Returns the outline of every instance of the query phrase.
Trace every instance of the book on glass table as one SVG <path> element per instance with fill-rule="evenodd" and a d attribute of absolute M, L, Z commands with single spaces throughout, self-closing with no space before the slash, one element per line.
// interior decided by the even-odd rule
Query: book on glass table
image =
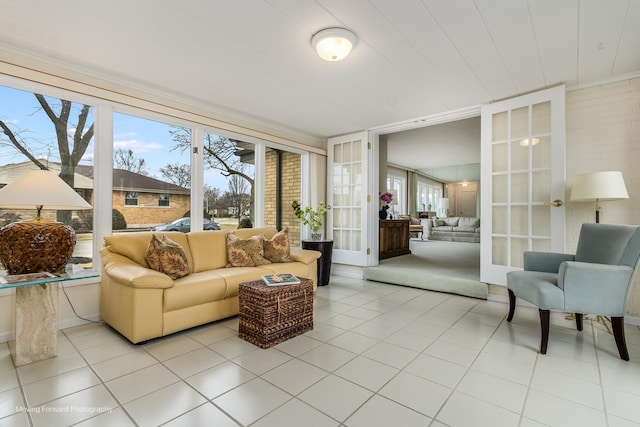
<path fill-rule="evenodd" d="M 282 274 L 277 274 L 263 275 L 262 278 L 265 284 L 269 286 L 275 286 L 288 285 L 299 284 L 302 282 L 295 275 L 286 273 L 280 273 Z"/>

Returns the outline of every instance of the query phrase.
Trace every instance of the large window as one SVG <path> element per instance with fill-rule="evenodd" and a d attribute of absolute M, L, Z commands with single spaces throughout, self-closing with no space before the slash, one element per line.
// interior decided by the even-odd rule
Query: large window
<path fill-rule="evenodd" d="M 146 230 L 190 215 L 191 199 L 191 143 L 190 131 L 185 139 L 180 132 L 181 128 L 168 123 L 116 112 L 113 117 L 113 151 L 114 161 L 112 201 L 114 212 L 113 230 L 134 229 Z M 123 219 L 118 221 L 115 217 Z"/>
<path fill-rule="evenodd" d="M 265 155 L 265 182 L 264 203 L 265 208 L 264 215 L 264 225 L 281 229 L 288 227 L 290 240 L 292 245 L 299 245 L 301 236 L 301 221 L 295 217 L 291 204 L 294 200 L 301 201 L 300 175 L 301 171 L 301 155 L 293 152 L 267 148 Z"/>
<path fill-rule="evenodd" d="M 204 207 L 207 217 L 210 217 L 220 224 L 221 229 L 249 228 L 254 226 L 255 218 L 254 214 L 255 188 L 255 144 L 249 143 L 219 135 L 212 131 L 205 131 L 203 140 L 204 172 Z"/>
<path fill-rule="evenodd" d="M 89 105 L 63 98 L 0 86 L 0 188 L 31 169 L 48 169 L 60 176 L 65 182 L 92 205 L 94 196 L 93 173 L 94 149 L 94 107 Z M 66 223 L 74 228 L 78 238 L 73 255 L 78 262 L 90 265 L 92 261 L 93 217 L 92 211 L 49 211 L 45 206 L 42 215 L 45 219 Z M 35 206 L 31 209 L 20 210 L 10 209 L 0 209 L 0 226 L 20 220 L 33 218 L 36 214 Z"/>
<path fill-rule="evenodd" d="M 406 176 L 395 175 L 393 174 L 387 174 L 387 191 L 393 193 L 393 200 L 390 206 L 390 212 L 393 218 L 397 218 L 399 215 L 407 213 L 406 205 Z"/>
<path fill-rule="evenodd" d="M 440 184 L 418 181 L 417 185 L 416 204 L 416 212 L 437 212 L 439 207 L 440 200 L 442 196 L 442 185 Z"/>
<path fill-rule="evenodd" d="M 189 116 L 189 112 L 179 111 L 174 118 L 148 110 L 138 109 L 102 99 L 98 100 L 0 75 L 0 83 L 31 90 L 23 90 L 0 86 L 0 187 L 12 181 L 20 171 L 32 168 L 48 168 L 62 176 L 83 198 L 96 207 L 94 211 L 76 211 L 44 212 L 48 217 L 68 223 L 76 229 L 78 241 L 74 255 L 92 262 L 101 248 L 102 237 L 115 231 L 146 230 L 185 217 L 198 218 L 192 223 L 199 224 L 201 217 L 215 219 L 222 229 L 263 226 L 291 227 L 295 241 L 298 223 L 293 216 L 290 202 L 301 197 L 301 153 L 288 152 L 285 147 L 271 146 L 253 136 L 244 136 L 221 131 L 175 117 Z M 35 216 L 35 211 L 5 210 L 0 210 L 0 225 Z M 267 185 L 262 179 L 270 180 L 277 176 L 280 182 Z M 199 204 L 194 212 L 191 203 Z"/>

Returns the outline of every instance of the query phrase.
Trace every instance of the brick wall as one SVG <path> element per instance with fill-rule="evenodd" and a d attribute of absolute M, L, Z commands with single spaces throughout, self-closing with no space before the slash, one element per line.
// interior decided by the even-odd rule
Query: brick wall
<path fill-rule="evenodd" d="M 623 174 L 630 198 L 626 200 L 601 203 L 602 208 L 600 222 L 607 223 L 640 224 L 640 77 L 567 92 L 566 105 L 567 142 L 566 147 L 566 188 L 567 250 L 573 253 L 576 248 L 580 227 L 582 223 L 595 221 L 594 204 L 573 202 L 569 201 L 574 176 L 579 174 L 607 170 L 619 170 Z M 628 313 L 635 316 L 640 316 L 640 275 L 637 276 L 629 298 Z"/>
<path fill-rule="evenodd" d="M 186 211 L 190 210 L 190 195 L 170 195 L 170 206 L 166 207 L 158 206 L 158 195 L 151 193 L 138 193 L 138 206 L 125 206 L 125 192 L 119 191 L 113 191 L 113 207 L 122 213 L 127 223 L 128 228 L 150 227 L 150 226 L 163 224 L 182 217 Z"/>
<path fill-rule="evenodd" d="M 293 213 L 291 206 L 292 200 L 300 200 L 300 186 L 301 158 L 299 154 L 284 151 L 281 152 L 282 158 L 281 182 L 282 200 L 282 227 L 288 227 L 290 239 L 292 246 L 296 246 L 300 244 L 300 223 Z M 266 151 L 265 184 L 265 209 L 264 214 L 265 222 L 265 226 L 275 227 L 276 223 L 276 177 L 275 170 L 277 152 L 273 150 Z"/>

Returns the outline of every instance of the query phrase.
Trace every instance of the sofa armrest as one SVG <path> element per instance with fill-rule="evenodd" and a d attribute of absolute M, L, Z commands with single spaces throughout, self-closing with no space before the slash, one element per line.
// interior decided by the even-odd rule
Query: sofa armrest
<path fill-rule="evenodd" d="M 307 265 L 310 264 L 320 258 L 322 254 L 318 251 L 299 248 L 291 248 L 290 253 L 293 260 L 297 262 L 301 262 Z"/>
<path fill-rule="evenodd" d="M 153 288 L 160 289 L 169 288 L 174 286 L 174 281 L 168 276 L 159 272 L 142 266 L 130 259 L 124 256 L 110 252 L 106 247 L 101 250 L 103 268 L 104 272 L 110 279 L 123 285 L 135 288 L 144 288 L 148 289 Z"/>

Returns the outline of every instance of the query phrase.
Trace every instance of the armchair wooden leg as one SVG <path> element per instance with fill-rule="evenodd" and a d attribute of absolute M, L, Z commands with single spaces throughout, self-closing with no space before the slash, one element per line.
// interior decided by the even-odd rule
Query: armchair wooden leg
<path fill-rule="evenodd" d="M 509 311 L 507 319 L 508 322 L 511 322 L 514 314 L 516 302 L 516 298 L 515 295 L 512 290 L 508 289 L 509 301 Z"/>
<path fill-rule="evenodd" d="M 576 326 L 578 331 L 583 331 L 583 314 L 581 313 L 575 313 Z"/>
<path fill-rule="evenodd" d="M 549 334 L 550 310 L 539 309 L 539 313 L 541 325 L 541 333 L 540 354 L 546 354 Z"/>
<path fill-rule="evenodd" d="M 611 317 L 611 321 L 613 333 L 620 357 L 625 361 L 629 361 L 629 356 L 626 344 L 626 341 L 624 331 L 624 317 Z"/>

